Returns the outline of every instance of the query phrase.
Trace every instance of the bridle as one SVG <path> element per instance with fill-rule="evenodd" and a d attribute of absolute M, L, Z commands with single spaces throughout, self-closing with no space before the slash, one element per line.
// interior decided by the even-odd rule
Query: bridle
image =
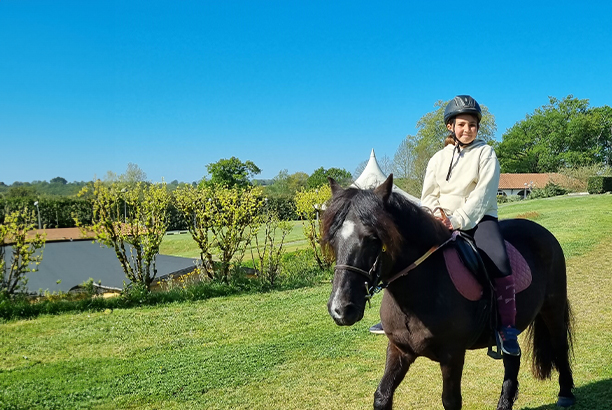
<path fill-rule="evenodd" d="M 371 307 L 370 301 L 372 297 L 386 287 L 381 280 L 381 275 L 378 266 L 381 255 L 385 252 L 385 248 L 383 247 L 377 256 L 369 271 L 366 271 L 362 269 L 351 265 L 342 264 L 334 266 L 334 271 L 339 269 L 353 272 L 361 274 L 367 279 L 365 283 L 366 296 L 365 297 L 368 303 Z M 368 282 L 372 284 L 368 286 Z"/>
<path fill-rule="evenodd" d="M 460 235 L 460 231 L 457 230 L 452 233 L 451 237 L 441 244 L 437 246 L 432 247 L 414 262 L 409 265 L 386 281 L 382 281 L 380 270 L 378 267 L 381 256 L 386 250 L 384 246 L 379 253 L 369 271 L 350 265 L 344 264 L 337 265 L 334 267 L 334 271 L 339 269 L 354 272 L 362 275 L 367 279 L 365 283 L 366 295 L 365 297 L 368 303 L 371 307 L 370 300 L 375 294 L 388 287 L 391 283 L 407 274 L 418 266 L 434 253 L 456 239 Z M 367 285 L 369 281 L 371 285 Z"/>

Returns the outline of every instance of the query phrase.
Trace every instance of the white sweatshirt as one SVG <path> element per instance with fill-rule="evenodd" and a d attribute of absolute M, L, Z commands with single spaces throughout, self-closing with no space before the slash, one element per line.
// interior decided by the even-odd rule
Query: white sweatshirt
<path fill-rule="evenodd" d="M 436 153 L 429 161 L 426 172 L 421 199 L 421 205 L 426 207 L 433 211 L 436 207 L 441 207 L 448 215 L 454 229 L 468 230 L 474 228 L 479 221 L 486 215 L 497 217 L 497 194 L 500 176 L 500 166 L 493 148 L 482 140 L 478 139 L 457 154 L 455 146 L 449 145 Z M 453 163 L 449 179 L 446 180 L 452 158 Z"/>

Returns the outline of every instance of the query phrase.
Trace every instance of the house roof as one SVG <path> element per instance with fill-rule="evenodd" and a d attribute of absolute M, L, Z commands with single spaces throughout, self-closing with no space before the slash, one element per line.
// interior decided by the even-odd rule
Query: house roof
<path fill-rule="evenodd" d="M 502 173 L 500 176 L 500 180 L 498 189 L 525 189 L 526 187 L 535 188 L 543 188 L 550 182 L 556 182 L 563 178 L 562 174 L 554 173 Z"/>

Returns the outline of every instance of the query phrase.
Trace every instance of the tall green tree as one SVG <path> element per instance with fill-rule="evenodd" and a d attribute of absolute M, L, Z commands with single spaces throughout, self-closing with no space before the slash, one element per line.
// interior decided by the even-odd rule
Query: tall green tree
<path fill-rule="evenodd" d="M 416 135 L 408 135 L 399 146 L 393 160 L 393 171 L 398 185 L 413 195 L 420 197 L 423 182 L 427 165 L 431 157 L 444 146 L 444 140 L 449 133 L 444 122 L 444 110 L 449 101 L 438 100 L 434 105 L 435 109 L 421 117 L 416 125 L 417 131 Z M 497 129 L 494 116 L 485 105 L 481 104 L 482 116 L 478 137 L 488 143 L 493 144 L 495 133 Z"/>
<path fill-rule="evenodd" d="M 289 187 L 292 192 L 297 192 L 303 188 L 306 187 L 308 176 L 305 172 L 297 172 L 289 175 L 288 182 Z"/>
<path fill-rule="evenodd" d="M 537 109 L 523 120 L 517 123 L 504 134 L 496 149 L 503 172 L 530 173 L 555 172 L 563 169 L 594 164 L 612 165 L 612 108 L 607 106 L 594 108 L 590 108 L 588 99 L 578 99 L 570 95 L 562 100 L 549 96 L 549 103 Z"/>
<path fill-rule="evenodd" d="M 64 178 L 59 176 L 54 178 L 49 181 L 52 184 L 60 184 L 64 185 L 68 183 L 68 181 Z"/>
<path fill-rule="evenodd" d="M 284 197 L 293 197 L 298 191 L 306 186 L 308 175 L 302 172 L 297 172 L 293 174 L 289 174 L 287 168 L 279 172 L 272 180 L 272 184 L 265 187 L 264 194 L 269 196 Z"/>
<path fill-rule="evenodd" d="M 147 176 L 145 172 L 136 164 L 130 162 L 127 166 L 126 171 L 118 177 L 118 181 L 124 183 L 128 185 L 134 185 L 138 183 L 147 181 Z"/>
<path fill-rule="evenodd" d="M 322 166 L 313 172 L 308 178 L 306 182 L 306 189 L 313 189 L 321 187 L 329 184 L 328 177 L 332 178 L 338 182 L 342 186 L 348 186 L 352 181 L 352 175 L 348 170 L 333 167 L 326 170 Z"/>
<path fill-rule="evenodd" d="M 210 180 L 202 181 L 209 186 L 220 186 L 244 188 L 248 187 L 252 185 L 251 181 L 252 177 L 261 173 L 261 170 L 253 162 L 248 160 L 244 162 L 234 156 L 229 159 L 222 159 L 216 162 L 207 165 L 207 170 L 210 176 Z"/>
<path fill-rule="evenodd" d="M 265 187 L 264 192 L 266 195 L 275 196 L 291 196 L 292 194 L 291 190 L 289 186 L 289 177 L 288 170 L 284 169 L 279 172 L 272 180 L 271 184 Z"/>

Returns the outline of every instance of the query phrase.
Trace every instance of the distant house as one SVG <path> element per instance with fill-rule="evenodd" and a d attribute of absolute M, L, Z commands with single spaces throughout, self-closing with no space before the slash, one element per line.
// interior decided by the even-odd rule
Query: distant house
<path fill-rule="evenodd" d="M 534 189 L 539 188 L 544 188 L 549 183 L 558 183 L 565 178 L 563 175 L 556 173 L 502 173 L 500 176 L 500 180 L 498 188 L 498 195 L 508 196 L 513 195 L 518 195 L 524 198 L 527 195 Z"/>

